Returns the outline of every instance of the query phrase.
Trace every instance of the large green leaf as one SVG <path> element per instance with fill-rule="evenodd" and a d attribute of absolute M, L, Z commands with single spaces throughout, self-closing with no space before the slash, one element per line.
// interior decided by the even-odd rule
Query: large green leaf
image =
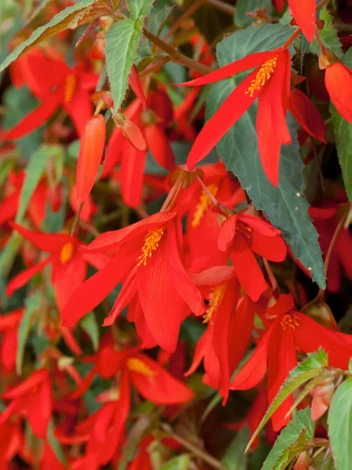
<path fill-rule="evenodd" d="M 321 287 L 325 288 L 324 266 L 321 251 L 317 240 L 318 235 L 308 214 L 308 204 L 304 196 L 304 186 L 302 174 L 303 165 L 300 159 L 296 133 L 298 127 L 289 114 L 288 122 L 293 142 L 290 146 L 281 146 L 280 181 L 278 188 L 273 187 L 264 174 L 259 158 L 257 145 L 256 128 L 256 102 L 228 132 L 217 146 L 217 150 L 227 166 L 238 178 L 242 186 L 247 192 L 258 209 L 262 210 L 274 226 L 282 230 L 283 236 L 292 249 L 293 253 L 311 273 L 314 281 Z M 239 31 L 227 37 L 218 45 L 217 54 L 219 65 L 222 66 L 255 52 L 273 49 L 281 46 L 291 34 L 292 30 L 289 26 L 275 25 L 264 25 Z M 208 118 L 212 115 L 234 88 L 237 80 L 242 79 L 237 76 L 220 82 L 213 86 L 207 102 L 207 112 Z"/>
<path fill-rule="evenodd" d="M 285 468 L 291 459 L 305 449 L 305 445 L 306 441 L 313 438 L 314 434 L 314 425 L 310 417 L 310 409 L 306 407 L 306 409 L 298 411 L 291 422 L 282 430 L 271 451 L 268 455 L 261 470 L 280 470 Z"/>
<path fill-rule="evenodd" d="M 332 451 L 336 468 L 336 470 L 346 470 L 352 468 L 352 448 L 351 444 L 352 436 L 352 378 L 349 378 L 338 387 L 331 401 L 328 417 L 328 432 Z"/>
<path fill-rule="evenodd" d="M 139 21 L 134 21 L 130 19 L 126 19 L 113 24 L 106 35 L 106 42 L 105 51 L 107 70 L 114 102 L 114 107 L 115 113 L 119 109 L 124 99 L 128 85 L 128 79 L 135 56 L 136 57 L 138 45 L 142 34 L 142 23 Z"/>
<path fill-rule="evenodd" d="M 317 352 L 308 354 L 308 357 L 300 363 L 291 371 L 289 376 L 282 385 L 278 393 L 269 407 L 257 428 L 253 434 L 247 446 L 247 450 L 250 447 L 265 425 L 274 413 L 290 394 L 306 382 L 317 377 L 323 378 L 324 374 L 324 367 L 326 367 L 328 363 L 327 355 L 321 348 Z"/>
<path fill-rule="evenodd" d="M 35 30 L 30 37 L 13 50 L 0 65 L 0 73 L 23 53 L 31 47 L 52 36 L 68 28 L 76 22 L 78 16 L 81 19 L 90 9 L 96 0 L 82 0 L 65 9 L 56 15 L 51 21 Z"/>

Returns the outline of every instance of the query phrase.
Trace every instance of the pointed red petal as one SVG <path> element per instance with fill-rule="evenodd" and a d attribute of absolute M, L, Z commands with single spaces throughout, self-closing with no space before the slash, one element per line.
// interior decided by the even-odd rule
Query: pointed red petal
<path fill-rule="evenodd" d="M 47 379 L 48 379 L 48 371 L 43 369 L 39 369 L 31 374 L 28 378 L 18 385 L 9 390 L 2 395 L 4 399 L 13 399 L 29 392 L 35 387 L 39 385 Z"/>
<path fill-rule="evenodd" d="M 175 167 L 175 160 L 171 146 L 167 137 L 161 127 L 156 124 L 152 124 L 144 129 L 149 149 L 152 155 L 156 162 L 164 168 L 168 170 L 173 170 Z"/>
<path fill-rule="evenodd" d="M 263 63 L 271 58 L 277 54 L 281 49 L 276 49 L 271 51 L 254 53 L 236 61 L 226 65 L 204 76 L 182 83 L 176 85 L 179 86 L 200 86 L 216 82 L 230 77 L 241 72 L 251 69 Z"/>
<path fill-rule="evenodd" d="M 229 247 L 230 244 L 233 243 L 236 232 L 237 215 L 230 217 L 224 221 L 221 225 L 219 229 L 218 240 L 218 248 L 222 251 L 226 251 Z"/>
<path fill-rule="evenodd" d="M 252 234 L 251 248 L 253 252 L 271 261 L 279 262 L 284 260 L 286 256 L 287 250 L 286 245 L 280 235 L 273 237 L 268 237 L 259 233 L 254 231 Z"/>
<path fill-rule="evenodd" d="M 215 146 L 226 133 L 248 109 L 253 104 L 259 93 L 257 89 L 251 97 L 249 93 L 246 93 L 258 73 L 259 67 L 246 78 L 236 88 L 226 99 L 211 118 L 206 123 L 198 135 L 188 156 L 187 164 L 190 169 L 193 169 L 195 164 L 203 159 Z"/>
<path fill-rule="evenodd" d="M 26 284 L 33 277 L 45 267 L 48 263 L 52 261 L 52 257 L 50 256 L 40 263 L 25 270 L 20 273 L 13 278 L 8 284 L 6 288 L 6 295 L 9 297 L 17 290 Z"/>
<path fill-rule="evenodd" d="M 143 105 L 144 110 L 145 109 L 147 108 L 147 104 L 145 96 L 143 90 L 142 85 L 139 78 L 138 72 L 134 64 L 131 69 L 131 72 L 128 79 L 129 81 L 129 85 Z"/>
<path fill-rule="evenodd" d="M 105 142 L 106 124 L 103 116 L 99 114 L 89 120 L 84 130 L 81 140 L 80 152 L 79 152 L 76 178 L 77 190 L 77 201 L 79 205 L 87 199 L 93 187 L 95 180 L 101 161 L 104 149 Z"/>
<path fill-rule="evenodd" d="M 133 298 L 136 294 L 137 290 L 136 267 L 129 274 L 124 282 L 122 287 L 108 316 L 104 321 L 103 326 L 109 326 L 113 324 L 117 317 L 126 306 L 131 302 Z"/>
<path fill-rule="evenodd" d="M 288 109 L 299 124 L 306 132 L 321 142 L 326 143 L 325 134 L 326 131 L 324 121 L 318 110 L 312 102 L 301 90 L 294 88 L 290 92 Z"/>
<path fill-rule="evenodd" d="M 69 115 L 74 125 L 76 130 L 79 137 L 83 136 L 85 128 L 88 122 L 92 117 L 92 106 L 89 93 L 85 90 L 79 87 L 74 93 L 72 101 L 61 104 Z"/>
<path fill-rule="evenodd" d="M 101 175 L 101 178 L 105 178 L 113 169 L 119 162 L 121 157 L 124 142 L 125 138 L 122 132 L 122 127 L 116 127 L 113 131 L 109 140 L 107 147 L 106 154 Z"/>
<path fill-rule="evenodd" d="M 147 144 L 145 139 L 139 127 L 131 120 L 127 119 L 128 120 L 125 120 L 122 126 L 122 131 L 125 137 L 126 137 L 133 147 L 140 151 L 147 151 Z"/>
<path fill-rule="evenodd" d="M 352 70 L 348 68 L 338 61 L 328 66 L 325 71 L 325 84 L 331 100 L 338 111 L 344 119 L 350 123 L 352 123 Z"/>
<path fill-rule="evenodd" d="M 130 207 L 135 207 L 141 203 L 142 197 L 142 192 L 146 159 L 146 152 L 139 151 L 131 145 L 129 141 L 125 141 L 121 162 L 121 187 L 122 197 L 125 203 Z"/>
<path fill-rule="evenodd" d="M 55 252 L 60 251 L 63 245 L 73 242 L 73 238 L 69 235 L 65 234 L 58 234 L 38 232 L 31 231 L 20 225 L 14 222 L 10 224 L 13 229 L 19 232 L 22 236 L 28 240 L 41 251 L 51 252 Z"/>
<path fill-rule="evenodd" d="M 292 14 L 296 21 L 298 25 L 309 42 L 313 41 L 315 33 L 316 13 L 315 14 L 316 6 L 316 0 L 288 0 L 288 1 Z"/>

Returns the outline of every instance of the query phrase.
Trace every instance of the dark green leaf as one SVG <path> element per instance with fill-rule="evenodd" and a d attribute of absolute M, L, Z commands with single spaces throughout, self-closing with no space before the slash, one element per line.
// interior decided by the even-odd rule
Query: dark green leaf
<path fill-rule="evenodd" d="M 297 125 L 289 115 L 288 122 L 293 142 L 290 146 L 282 145 L 280 169 L 280 182 L 277 188 L 273 187 L 264 174 L 258 155 L 256 131 L 256 102 L 228 132 L 217 146 L 217 150 L 227 166 L 238 178 L 242 186 L 246 190 L 258 209 L 263 211 L 274 226 L 282 230 L 283 236 L 291 248 L 295 256 L 312 274 L 313 279 L 320 287 L 325 288 L 324 266 L 321 251 L 317 240 L 318 235 L 308 214 L 308 204 L 304 196 L 304 188 L 302 174 L 303 165 L 300 158 L 296 134 Z M 223 66 L 251 53 L 280 47 L 290 35 L 292 30 L 289 26 L 273 25 L 265 25 L 239 31 L 226 38 L 218 45 L 217 54 L 219 65 Z M 209 96 L 207 104 L 207 113 L 210 117 L 234 88 L 239 77 L 216 83 Z"/>
<path fill-rule="evenodd" d="M 298 454 L 304 450 L 306 441 L 313 438 L 314 434 L 314 425 L 310 417 L 310 408 L 306 408 L 306 409 L 298 411 L 291 422 L 282 430 L 271 451 L 268 455 L 261 470 L 279 470 L 286 468 L 286 464 L 291 460 L 293 456 Z"/>
<path fill-rule="evenodd" d="M 225 454 L 221 461 L 226 470 L 247 470 L 247 456 L 245 453 L 246 444 L 250 435 L 250 431 L 249 428 L 245 426 L 239 431 L 227 449 Z"/>
<path fill-rule="evenodd" d="M 119 109 L 125 97 L 128 85 L 128 79 L 136 54 L 142 31 L 142 23 L 138 21 L 136 22 L 129 19 L 125 19 L 113 24 L 106 35 L 106 42 L 105 51 L 107 70 L 114 102 L 114 107 L 115 113 Z"/>
<path fill-rule="evenodd" d="M 0 65 L 0 73 L 24 52 L 45 39 L 62 31 L 69 28 L 74 23 L 78 16 L 81 18 L 84 14 L 88 12 L 93 4 L 97 0 L 81 0 L 81 1 L 65 9 L 56 15 L 51 21 L 35 30 L 28 39 L 23 42 L 17 47 L 7 57 Z"/>
<path fill-rule="evenodd" d="M 328 417 L 328 432 L 332 451 L 336 468 L 336 470 L 346 470 L 352 468 L 352 448 L 351 444 L 352 436 L 352 378 L 349 378 L 338 387 L 331 401 Z"/>
<path fill-rule="evenodd" d="M 236 4 L 236 8 L 234 18 L 235 23 L 238 27 L 243 28 L 250 26 L 253 22 L 257 21 L 246 14 L 250 12 L 254 12 L 257 8 L 266 7 L 268 14 L 271 15 L 273 9 L 271 0 L 239 0 Z"/>
<path fill-rule="evenodd" d="M 185 454 L 179 456 L 174 458 L 165 464 L 160 467 L 159 470 L 188 470 L 189 468 L 190 459 L 189 455 Z"/>

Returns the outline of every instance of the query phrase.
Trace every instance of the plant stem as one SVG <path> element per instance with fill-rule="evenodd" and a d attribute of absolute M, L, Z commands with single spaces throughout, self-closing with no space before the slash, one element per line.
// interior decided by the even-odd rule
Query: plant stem
<path fill-rule="evenodd" d="M 220 0 L 204 0 L 204 3 L 214 7 L 223 12 L 233 16 L 235 12 L 235 7 L 224 2 Z"/>
<path fill-rule="evenodd" d="M 225 468 L 220 461 L 216 459 L 197 447 L 189 442 L 185 439 L 177 434 L 173 432 L 172 428 L 166 424 L 161 425 L 162 430 L 166 432 L 168 436 L 172 437 L 172 438 L 178 442 L 185 448 L 201 459 L 205 462 L 210 466 L 218 470 L 225 470 Z"/>
<path fill-rule="evenodd" d="M 157 37 L 147 30 L 143 28 L 143 33 L 145 37 L 158 47 L 169 55 L 173 61 L 182 63 L 182 64 L 191 69 L 200 72 L 201 74 L 205 74 L 210 73 L 212 69 L 184 55 L 166 43 L 161 39 Z"/>
<path fill-rule="evenodd" d="M 204 0 L 196 0 L 175 22 L 161 39 L 165 41 L 169 38 L 174 34 L 185 19 L 186 19 L 194 13 L 202 4 Z"/>

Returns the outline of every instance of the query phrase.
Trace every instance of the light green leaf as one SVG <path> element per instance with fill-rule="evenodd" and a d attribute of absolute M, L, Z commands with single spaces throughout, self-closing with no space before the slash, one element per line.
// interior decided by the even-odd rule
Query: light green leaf
<path fill-rule="evenodd" d="M 281 150 L 280 171 L 280 182 L 277 188 L 273 187 L 264 174 L 258 155 L 256 128 L 256 102 L 239 120 L 216 146 L 219 155 L 224 161 L 227 168 L 233 172 L 256 206 L 258 210 L 262 210 L 273 225 L 281 230 L 284 238 L 290 246 L 295 256 L 312 274 L 313 279 L 320 287 L 325 288 L 325 282 L 324 267 L 321 250 L 318 243 L 318 235 L 308 214 L 308 204 L 304 196 L 304 184 L 302 174 L 303 165 L 299 155 L 299 148 L 296 135 L 297 125 L 288 114 L 288 124 L 293 142 L 290 146 L 283 145 Z M 217 56 L 220 67 L 252 53 L 272 49 L 281 46 L 291 34 L 291 27 L 279 25 L 264 25 L 239 31 L 227 37 L 218 45 Z M 209 118 L 233 90 L 236 85 L 236 80 L 243 80 L 237 76 L 230 79 L 222 81 L 214 85 L 207 101 L 207 114 Z"/>
<path fill-rule="evenodd" d="M 135 20 L 140 20 L 142 19 L 149 14 L 150 11 L 154 0 L 126 0 L 127 5 L 132 15 Z"/>
<path fill-rule="evenodd" d="M 54 453 L 57 458 L 62 464 L 63 465 L 67 465 L 67 461 L 65 455 L 61 446 L 54 434 L 54 423 L 52 419 L 51 419 L 49 423 L 47 435 L 47 439 Z"/>
<path fill-rule="evenodd" d="M 86 12 L 87 14 L 96 0 L 82 0 L 58 13 L 51 21 L 35 30 L 28 39 L 23 42 L 17 47 L 7 57 L 0 65 L 0 73 L 23 53 L 31 47 L 52 36 L 70 27 L 75 21 L 78 15 L 81 19 Z"/>
<path fill-rule="evenodd" d="M 111 88 L 112 95 L 114 102 L 114 111 L 117 112 L 121 105 L 124 99 L 128 85 L 128 79 L 134 59 L 136 56 L 138 46 L 142 31 L 142 24 L 129 19 L 125 19 L 113 24 L 106 35 L 105 58 L 106 56 L 107 71 Z"/>
<path fill-rule="evenodd" d="M 33 153 L 27 166 L 25 179 L 21 190 L 19 206 L 16 217 L 16 222 L 21 223 L 31 198 L 40 180 L 43 175 L 48 158 L 52 155 L 52 152 L 57 153 L 62 153 L 62 149 L 58 146 L 42 145 Z"/>
<path fill-rule="evenodd" d="M 330 109 L 334 133 L 336 142 L 336 147 L 345 187 L 348 196 L 348 200 L 352 203 L 352 123 L 347 122 L 338 112 L 331 102 Z"/>
<path fill-rule="evenodd" d="M 94 350 L 97 350 L 99 346 L 99 329 L 95 316 L 92 311 L 88 313 L 88 314 L 84 316 L 80 322 L 80 325 L 83 330 L 87 333 L 91 340 L 93 345 Z"/>
<path fill-rule="evenodd" d="M 238 0 L 235 11 L 234 20 L 237 27 L 244 28 L 250 26 L 256 19 L 246 15 L 247 13 L 256 11 L 255 10 L 264 6 L 269 14 L 271 16 L 273 8 L 271 0 Z"/>
<path fill-rule="evenodd" d="M 336 470 L 346 470 L 352 468 L 352 448 L 351 444 L 352 436 L 352 378 L 349 378 L 338 387 L 332 399 L 329 410 L 328 417 L 328 432 L 332 451 L 336 468 Z"/>
<path fill-rule="evenodd" d="M 16 359 L 16 370 L 17 374 L 21 375 L 24 353 L 27 339 L 33 325 L 34 315 L 35 315 L 40 304 L 40 294 L 38 293 L 33 295 L 26 300 L 26 303 L 23 316 L 19 326 L 18 333 L 18 343 Z"/>
<path fill-rule="evenodd" d="M 319 15 L 320 19 L 324 21 L 324 25 L 323 29 L 319 31 L 320 38 L 326 47 L 330 49 L 335 53 L 337 57 L 341 59 L 343 55 L 341 44 L 339 39 L 337 30 L 334 27 L 332 23 L 333 22 L 333 18 L 328 11 L 325 5 L 320 11 Z M 318 55 L 320 54 L 320 47 L 316 38 L 315 37 L 310 48 L 311 52 Z"/>
<path fill-rule="evenodd" d="M 226 470 L 247 470 L 247 456 L 245 453 L 246 444 L 250 435 L 250 431 L 248 427 L 244 426 L 237 434 L 227 449 L 225 454 L 221 461 Z"/>
<path fill-rule="evenodd" d="M 6 277 L 11 268 L 21 242 L 21 236 L 17 232 L 13 232 L 10 237 L 6 244 L 5 248 L 3 248 L 0 257 L 0 275 Z"/>
<path fill-rule="evenodd" d="M 320 348 L 317 352 L 308 354 L 308 358 L 300 363 L 291 371 L 289 376 L 282 385 L 278 393 L 270 405 L 259 425 L 253 434 L 247 446 L 247 450 L 250 447 L 255 439 L 274 413 L 292 392 L 297 389 L 306 382 L 316 377 L 323 377 L 324 369 L 327 365 L 327 354 Z"/>
<path fill-rule="evenodd" d="M 280 470 L 286 467 L 287 463 L 296 455 L 304 450 L 306 441 L 313 438 L 314 434 L 314 424 L 311 420 L 310 415 L 310 408 L 306 408 L 306 409 L 298 411 L 291 422 L 282 430 L 271 451 L 268 455 L 261 470 Z"/>
<path fill-rule="evenodd" d="M 190 459 L 189 455 L 185 454 L 179 456 L 174 458 L 165 464 L 160 467 L 159 470 L 187 470 L 189 469 Z"/>

